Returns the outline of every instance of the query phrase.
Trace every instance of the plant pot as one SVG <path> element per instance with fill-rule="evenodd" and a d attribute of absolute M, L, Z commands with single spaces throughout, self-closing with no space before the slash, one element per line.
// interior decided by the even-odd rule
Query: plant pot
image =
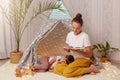
<path fill-rule="evenodd" d="M 23 54 L 23 52 L 22 51 L 16 52 L 17 51 L 13 51 L 11 52 L 10 53 L 10 62 L 14 64 L 17 64 L 21 58 Z"/>
<path fill-rule="evenodd" d="M 101 62 L 105 62 L 109 60 L 105 57 L 101 57 L 100 60 Z"/>

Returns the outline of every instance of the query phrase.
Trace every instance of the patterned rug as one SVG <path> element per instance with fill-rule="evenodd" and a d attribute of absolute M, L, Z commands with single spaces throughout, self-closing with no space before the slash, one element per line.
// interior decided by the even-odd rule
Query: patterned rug
<path fill-rule="evenodd" d="M 103 65 L 104 67 L 105 68 L 100 70 L 101 72 L 95 75 L 90 75 L 90 74 L 82 76 L 82 77 L 71 78 L 67 78 L 53 73 L 51 72 L 43 72 L 35 73 L 35 75 L 33 76 L 23 76 L 22 78 L 18 78 L 14 75 L 15 73 L 16 64 L 11 64 L 9 61 L 7 62 L 3 65 L 0 67 L 0 80 L 120 80 L 120 69 L 119 69 L 115 66 L 111 65 L 111 63 L 107 62 L 109 63 L 104 63 Z"/>

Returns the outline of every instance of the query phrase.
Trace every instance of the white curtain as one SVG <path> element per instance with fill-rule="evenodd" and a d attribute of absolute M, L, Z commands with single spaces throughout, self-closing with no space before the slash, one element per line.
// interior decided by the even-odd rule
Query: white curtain
<path fill-rule="evenodd" d="M 83 27 L 85 32 L 87 32 L 90 36 L 92 44 L 99 43 L 97 42 L 102 42 L 109 41 L 109 42 L 112 46 L 120 48 L 120 34 L 119 36 L 120 32 L 120 0 L 63 0 L 63 2 L 65 6 L 68 10 L 71 16 L 74 17 L 77 13 L 81 13 L 83 15 L 84 25 Z"/>
<path fill-rule="evenodd" d="M 7 58 L 9 55 L 9 53 L 12 48 L 12 40 L 11 36 L 12 36 L 10 28 L 8 24 L 6 24 L 6 20 L 2 13 L 1 8 L 0 11 L 0 59 Z M 9 3 L 9 0 L 1 0 L 0 5 L 3 6 L 8 7 Z"/>

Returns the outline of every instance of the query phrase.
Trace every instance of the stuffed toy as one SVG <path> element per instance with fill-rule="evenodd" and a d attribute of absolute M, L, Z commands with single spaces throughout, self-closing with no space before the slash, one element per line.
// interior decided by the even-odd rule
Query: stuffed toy
<path fill-rule="evenodd" d="M 16 72 L 15 70 L 16 74 L 15 72 L 16 77 L 22 77 L 21 70 L 20 68 L 16 68 Z"/>
<path fill-rule="evenodd" d="M 28 69 L 24 69 L 24 71 L 23 75 L 32 75 L 33 77 L 34 73 L 33 70 L 34 72 L 34 67 L 32 66 Z"/>
<path fill-rule="evenodd" d="M 16 68 L 16 72 L 15 70 L 16 74 L 15 72 L 16 77 L 22 77 L 24 75 L 32 75 L 33 77 L 34 73 L 33 70 L 34 72 L 34 66 L 30 66 L 27 70 L 27 68 L 19 69 L 21 68 Z"/>

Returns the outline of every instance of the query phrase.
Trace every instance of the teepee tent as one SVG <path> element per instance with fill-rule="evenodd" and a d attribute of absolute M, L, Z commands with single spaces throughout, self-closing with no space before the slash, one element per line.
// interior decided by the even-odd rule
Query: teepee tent
<path fill-rule="evenodd" d="M 63 49 L 63 48 L 65 45 L 65 39 L 67 34 L 70 30 L 68 26 L 63 23 L 61 22 L 63 21 L 57 21 L 53 23 L 51 23 L 53 24 L 49 26 L 52 26 L 49 30 L 44 33 L 39 35 L 34 39 L 30 45 L 26 50 L 24 53 L 24 54 L 21 59 L 20 62 L 19 62 L 17 67 L 21 68 L 24 67 L 28 67 L 32 65 L 37 63 L 37 60 L 39 56 L 45 55 L 49 56 L 54 55 L 65 55 L 66 53 Z"/>

